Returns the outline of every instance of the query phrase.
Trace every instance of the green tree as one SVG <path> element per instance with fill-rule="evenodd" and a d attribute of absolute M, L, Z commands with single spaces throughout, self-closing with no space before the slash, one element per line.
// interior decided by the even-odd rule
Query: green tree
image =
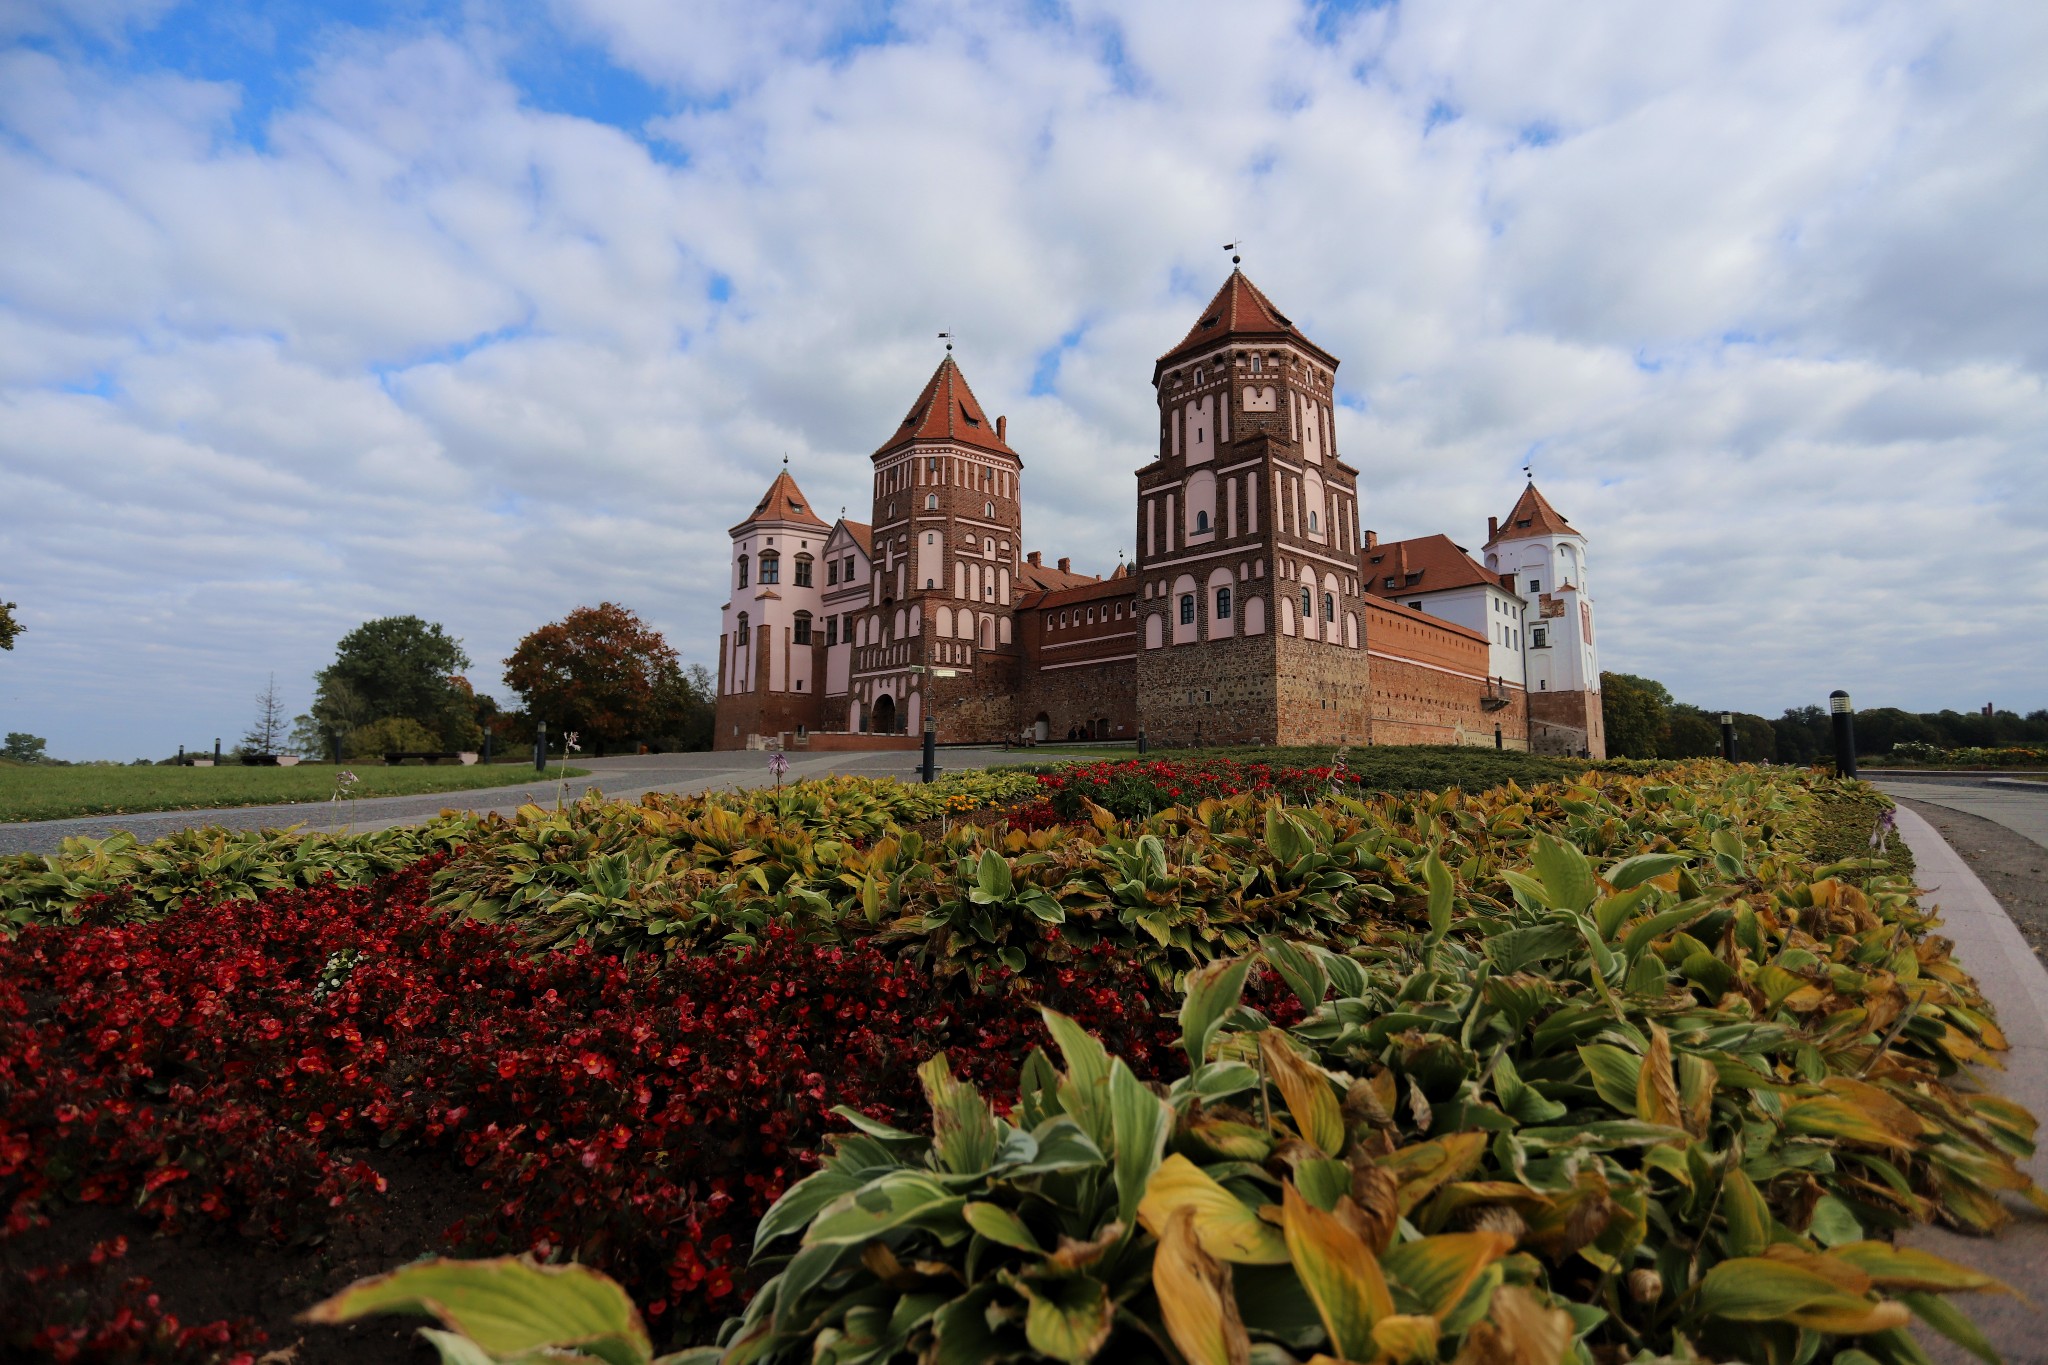
<path fill-rule="evenodd" d="M 1672 758 L 1699 758 L 1720 756 L 1721 740 L 1718 712 L 1710 715 L 1701 708 L 1687 703 L 1673 703 L 1666 711 L 1664 725 L 1657 744 L 1657 756 Z"/>
<path fill-rule="evenodd" d="M 372 758 L 395 752 L 438 752 L 442 741 L 438 736 L 410 718 L 393 716 L 374 721 L 349 733 L 344 740 L 344 755 L 350 759 Z"/>
<path fill-rule="evenodd" d="M 1800 708 L 1788 708 L 1778 720 L 1772 722 L 1777 741 L 1778 762 L 1803 766 L 1815 763 L 1823 753 L 1831 754 L 1833 741 L 1829 713 L 1818 706 L 1811 705 Z"/>
<path fill-rule="evenodd" d="M 46 740 L 23 732 L 8 732 L 4 738 L 4 745 L 0 745 L 0 758 L 19 763 L 31 764 L 47 762 Z"/>
<path fill-rule="evenodd" d="M 1735 724 L 1737 735 L 1737 760 L 1746 763 L 1760 763 L 1776 761 L 1776 733 L 1770 721 L 1763 716 L 1747 713 L 1735 713 Z"/>
<path fill-rule="evenodd" d="M 679 668 L 677 657 L 663 637 L 625 607 L 607 601 L 594 608 L 577 608 L 561 621 L 542 626 L 523 639 L 506 662 L 505 684 L 521 697 L 529 714 L 548 723 L 551 736 L 576 731 L 584 747 L 601 756 L 608 745 L 622 744 L 647 735 L 655 718 L 656 691 L 669 671 Z"/>
<path fill-rule="evenodd" d="M 1602 706 L 1608 753 L 1614 757 L 1649 758 L 1659 756 L 1658 742 L 1664 732 L 1666 713 L 1672 702 L 1671 694 L 1660 682 L 1630 674 L 1603 672 L 1601 676 Z"/>
<path fill-rule="evenodd" d="M 0 602 L 0 650 L 12 650 L 17 637 L 25 628 L 14 617 L 13 612 L 18 609 L 18 604 L 11 602 Z"/>
<path fill-rule="evenodd" d="M 240 744 L 241 751 L 252 754 L 276 754 L 286 737 L 285 709 L 278 697 L 273 673 L 264 691 L 257 696 L 258 711 L 249 731 L 243 737 Z"/>
<path fill-rule="evenodd" d="M 647 731 L 649 744 L 666 751 L 694 751 L 711 749 L 713 741 L 715 716 L 715 679 L 708 668 L 701 664 L 684 667 L 666 665 L 656 684 Z"/>
<path fill-rule="evenodd" d="M 335 662 L 316 676 L 317 690 L 312 716 L 326 734 L 347 734 L 368 723 L 396 716 L 414 721 L 438 736 L 437 744 L 463 749 L 475 735 L 468 690 L 455 681 L 471 662 L 458 641 L 440 626 L 409 615 L 375 619 L 356 628 L 338 642 Z"/>

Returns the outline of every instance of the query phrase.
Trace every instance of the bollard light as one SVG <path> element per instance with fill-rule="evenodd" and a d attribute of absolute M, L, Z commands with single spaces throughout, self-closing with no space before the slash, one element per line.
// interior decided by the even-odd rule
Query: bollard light
<path fill-rule="evenodd" d="M 1849 693 L 1838 688 L 1830 694 L 1830 711 L 1832 715 L 1836 754 L 1837 776 L 1852 778 L 1858 777 L 1853 726 L 1853 708 Z"/>

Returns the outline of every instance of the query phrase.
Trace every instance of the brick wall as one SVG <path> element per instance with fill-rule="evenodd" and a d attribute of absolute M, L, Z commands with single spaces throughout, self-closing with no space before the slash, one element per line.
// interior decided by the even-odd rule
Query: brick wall
<path fill-rule="evenodd" d="M 749 735 L 771 735 L 803 729 L 818 730 L 825 715 L 824 698 L 815 693 L 771 691 L 762 686 L 751 692 L 726 693 L 725 668 L 721 662 L 718 699 L 715 707 L 714 750 L 746 749 Z M 769 676 L 767 653 L 773 631 L 763 628 L 752 632 L 752 649 L 755 656 L 752 676 L 763 685 Z M 815 644 L 807 647 L 814 653 L 810 677 L 823 679 L 824 646 Z M 726 638 L 720 637 L 720 661 L 726 659 Z"/>
<path fill-rule="evenodd" d="M 1137 661 L 1135 697 L 1139 719 L 1151 741 L 1172 745 L 1274 743 L 1279 730 L 1276 634 L 1267 634 L 1147 650 L 1141 647 Z"/>
<path fill-rule="evenodd" d="M 1528 700 L 1519 688 L 1501 687 L 1488 677 L 1488 642 L 1476 632 L 1396 604 L 1368 596 L 1366 603 L 1367 644 L 1371 657 L 1372 742 L 1378 744 L 1494 744 L 1496 727 L 1503 747 L 1529 747 Z M 1509 705 L 1491 711 L 1484 705 L 1489 696 L 1505 696 Z"/>
<path fill-rule="evenodd" d="M 1583 748 L 1592 759 L 1604 759 L 1606 755 L 1601 695 L 1597 692 L 1575 691 L 1538 691 L 1529 696 L 1533 744 L 1542 752 L 1576 753 Z"/>
<path fill-rule="evenodd" d="M 1136 658 L 1142 627 L 1136 608 L 1136 587 L 1129 578 L 1112 578 L 1098 583 L 1039 595 L 1017 613 L 1015 625 L 1021 650 L 1020 691 L 1016 712 L 1019 730 L 1031 727 L 1043 716 L 1046 739 L 1063 740 L 1072 730 L 1103 738 L 1134 739 L 1139 725 Z"/>

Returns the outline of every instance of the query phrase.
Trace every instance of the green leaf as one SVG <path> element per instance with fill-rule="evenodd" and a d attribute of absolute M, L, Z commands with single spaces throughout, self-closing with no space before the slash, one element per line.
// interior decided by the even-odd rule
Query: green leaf
<path fill-rule="evenodd" d="M 1999 1365 L 2001 1355 L 1965 1312 L 1952 1302 L 1936 1293 L 1920 1291 L 1906 1291 L 1899 1294 L 1900 1299 L 1931 1328 L 1990 1365 Z"/>
<path fill-rule="evenodd" d="M 1015 1179 L 1061 1171 L 1092 1169 L 1105 1164 L 1104 1154 L 1083 1129 L 1072 1119 L 1062 1114 L 1045 1120 L 1031 1133 L 1039 1150 L 1028 1162 L 1004 1173 L 1006 1178 Z"/>
<path fill-rule="evenodd" d="M 1428 916 L 1430 925 L 1429 942 L 1439 942 L 1449 933 L 1452 922 L 1454 883 L 1452 875 L 1433 847 L 1424 859 L 1424 873 L 1428 888 Z"/>
<path fill-rule="evenodd" d="M 968 1202 L 963 1206 L 962 1215 L 969 1227 L 982 1236 L 1001 1245 L 1043 1256 L 1044 1251 L 1029 1229 L 1014 1212 L 994 1204 L 982 1202 Z"/>
<path fill-rule="evenodd" d="M 1606 1044 L 1585 1044 L 1576 1049 L 1591 1074 L 1592 1082 L 1601 1099 L 1611 1108 L 1625 1115 L 1634 1116 L 1642 1063 L 1642 1057 L 1615 1046 Z"/>
<path fill-rule="evenodd" d="M 1277 862 L 1289 869 L 1314 849 L 1313 839 L 1299 821 L 1284 813 L 1277 802 L 1268 807 L 1265 819 L 1266 846 Z"/>
<path fill-rule="evenodd" d="M 1320 956 L 1306 946 L 1294 944 L 1270 934 L 1260 940 L 1262 951 L 1267 961 L 1282 978 L 1306 1010 L 1312 1013 L 1318 1008 L 1329 991 L 1330 979 L 1323 967 Z"/>
<path fill-rule="evenodd" d="M 1533 842 L 1532 859 L 1547 894 L 1547 903 L 1554 908 L 1583 912 L 1590 907 L 1597 891 L 1594 873 L 1586 857 L 1578 848 L 1547 835 L 1541 835 Z"/>
<path fill-rule="evenodd" d="M 514 1356 L 550 1347 L 571 1349 L 615 1365 L 645 1365 L 654 1353 L 643 1323 L 627 1292 L 605 1275 L 582 1265 L 539 1265 L 523 1257 L 468 1261 L 433 1258 L 357 1282 L 302 1314 L 302 1321 L 336 1324 L 383 1312 L 430 1315 L 493 1357 Z"/>
<path fill-rule="evenodd" d="M 975 888 L 970 892 L 970 899 L 982 904 L 1002 903 L 1010 899 L 1013 889 L 1011 870 L 1006 859 L 994 848 L 983 849 L 977 868 Z"/>
<path fill-rule="evenodd" d="M 839 1196 L 812 1222 L 803 1239 L 806 1246 L 851 1245 L 904 1225 L 941 1226 L 958 1215 L 965 1202 L 929 1174 L 910 1169 L 885 1173 L 852 1192 Z"/>
<path fill-rule="evenodd" d="M 1664 875 L 1684 865 L 1686 860 L 1682 855 L 1667 853 L 1651 853 L 1632 856 L 1611 866 L 1604 875 L 1604 880 L 1618 892 L 1630 890 L 1656 877 Z"/>
<path fill-rule="evenodd" d="M 1193 1068 L 1199 1071 L 1206 1061 L 1209 1043 L 1224 1020 L 1238 1005 L 1252 959 L 1247 957 L 1212 962 L 1189 975 L 1179 1016 L 1183 1047 Z"/>
<path fill-rule="evenodd" d="M 1807 1232 L 1824 1247 L 1834 1248 L 1859 1241 L 1864 1235 L 1863 1229 L 1845 1202 L 1835 1195 L 1823 1195 L 1816 1203 Z"/>
<path fill-rule="evenodd" d="M 1103 1284 L 1091 1277 L 1083 1275 L 1036 1281 L 1020 1276 L 1012 1282 L 1027 1298 L 1026 1337 L 1034 1350 L 1063 1362 L 1090 1362 L 1108 1338 L 1114 1322 L 1115 1306 Z"/>
<path fill-rule="evenodd" d="M 1138 1079 L 1120 1058 L 1113 1061 L 1109 1086 L 1114 1168 L 1118 1198 L 1118 1220 L 1128 1227 L 1134 1227 L 1138 1207 L 1153 1172 L 1157 1169 L 1174 1122 L 1173 1108 Z"/>
<path fill-rule="evenodd" d="M 1072 1019 L 1051 1009 L 1041 1007 L 1041 1013 L 1067 1065 L 1067 1076 L 1060 1088 L 1060 1099 L 1067 1112 L 1079 1123 L 1098 1147 L 1108 1146 L 1111 1136 L 1108 1088 L 1110 1067 L 1108 1055 L 1101 1043 Z"/>
<path fill-rule="evenodd" d="M 859 1187 L 860 1181 L 842 1172 L 826 1169 L 817 1171 L 786 1190 L 762 1217 L 755 1234 L 755 1257 L 777 1238 L 799 1231 L 809 1223 L 816 1214 L 835 1199 Z"/>
<path fill-rule="evenodd" d="M 953 1078 L 946 1055 L 940 1052 L 932 1057 L 917 1071 L 933 1115 L 933 1147 L 941 1169 L 958 1176 L 985 1172 L 994 1162 L 999 1139 L 996 1120 L 990 1106 L 972 1085 Z"/>

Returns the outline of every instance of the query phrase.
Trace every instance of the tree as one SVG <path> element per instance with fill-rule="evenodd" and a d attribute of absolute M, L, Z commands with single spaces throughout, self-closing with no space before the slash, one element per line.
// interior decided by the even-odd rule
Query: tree
<path fill-rule="evenodd" d="M 327 735 L 344 735 L 370 722 L 396 716 L 413 720 L 438 736 L 437 743 L 462 749 L 473 736 L 474 723 L 466 690 L 453 681 L 471 664 L 459 641 L 439 626 L 409 615 L 383 618 L 365 623 L 338 641 L 335 662 L 316 676 L 318 689 L 311 715 Z"/>
<path fill-rule="evenodd" d="M 23 732 L 8 732 L 4 738 L 4 745 L 0 745 L 0 758 L 19 763 L 33 764 L 47 761 L 46 740 Z"/>
<path fill-rule="evenodd" d="M 679 668 L 678 658 L 662 636 L 622 606 L 607 601 L 594 608 L 579 607 L 561 621 L 546 625 L 525 636 L 506 663 L 505 683 L 521 697 L 529 714 L 547 723 L 554 734 L 575 730 L 592 753 L 602 756 L 606 746 L 647 734 L 655 715 L 656 692 L 667 671 Z"/>
<path fill-rule="evenodd" d="M 708 750 L 712 747 L 715 721 L 715 679 L 708 668 L 698 663 L 686 669 L 671 665 L 665 667 L 657 683 L 646 735 L 650 744 L 661 750 L 674 751 Z"/>
<path fill-rule="evenodd" d="M 416 753 L 437 751 L 441 741 L 434 733 L 409 718 L 393 716 L 375 721 L 351 731 L 344 739 L 344 756 L 350 759 L 372 758 L 395 752 Z"/>
<path fill-rule="evenodd" d="M 13 617 L 13 612 L 18 609 L 18 604 L 11 602 L 0 602 L 0 650 L 12 650 L 17 637 L 25 628 Z"/>
<path fill-rule="evenodd" d="M 1778 720 L 1772 722 L 1777 741 L 1777 760 L 1782 763 L 1805 766 L 1815 763 L 1823 753 L 1832 753 L 1832 723 L 1829 713 L 1818 706 L 1811 705 L 1800 708 L 1788 708 Z"/>
<path fill-rule="evenodd" d="M 1658 742 L 1664 733 L 1666 713 L 1672 702 L 1671 694 L 1660 682 L 1630 674 L 1602 672 L 1601 677 L 1602 710 L 1609 755 L 1615 757 L 1649 758 L 1658 756 Z"/>
<path fill-rule="evenodd" d="M 1664 726 L 1657 743 L 1657 757 L 1692 758 L 1715 757 L 1721 753 L 1721 736 L 1717 712 L 1711 717 L 1702 708 L 1686 703 L 1673 703 L 1666 711 Z"/>
<path fill-rule="evenodd" d="M 240 747 L 246 753 L 266 755 L 278 753 L 286 732 L 285 709 L 278 697 L 274 672 L 270 677 L 265 690 L 257 695 L 258 713 L 250 729 L 240 741 Z"/>

